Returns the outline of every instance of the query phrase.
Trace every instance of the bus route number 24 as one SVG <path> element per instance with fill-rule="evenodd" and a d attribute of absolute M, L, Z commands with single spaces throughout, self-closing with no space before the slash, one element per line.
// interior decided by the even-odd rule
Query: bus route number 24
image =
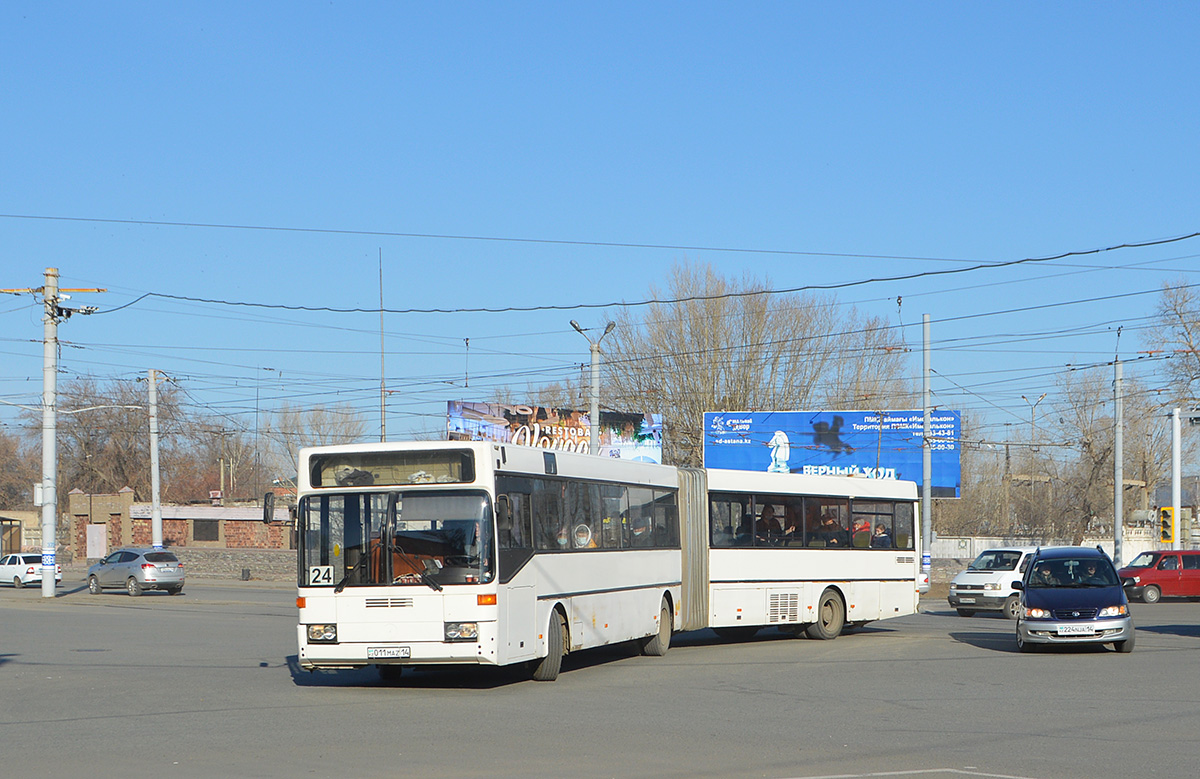
<path fill-rule="evenodd" d="M 334 584 L 333 575 L 333 567 L 328 565 L 322 566 L 313 566 L 309 568 L 309 573 L 308 582 L 310 586 L 329 585 Z"/>

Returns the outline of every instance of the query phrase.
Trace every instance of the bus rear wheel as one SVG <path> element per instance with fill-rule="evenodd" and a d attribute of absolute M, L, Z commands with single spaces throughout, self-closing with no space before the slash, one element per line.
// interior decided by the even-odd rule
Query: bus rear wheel
<path fill-rule="evenodd" d="M 673 624 L 670 608 L 665 598 L 661 605 L 657 633 L 642 639 L 639 645 L 641 653 L 648 656 L 664 656 L 670 647 Z"/>
<path fill-rule="evenodd" d="M 554 611 L 551 615 L 547 633 L 547 641 L 548 651 L 546 657 L 534 662 L 534 669 L 531 677 L 537 681 L 554 681 L 559 674 L 565 645 L 566 631 L 562 616 L 559 612 Z"/>
<path fill-rule="evenodd" d="M 818 603 L 816 621 L 807 627 L 806 634 L 810 639 L 829 640 L 836 638 L 840 634 L 845 623 L 845 611 L 841 596 L 834 589 L 826 589 L 822 594 Z"/>

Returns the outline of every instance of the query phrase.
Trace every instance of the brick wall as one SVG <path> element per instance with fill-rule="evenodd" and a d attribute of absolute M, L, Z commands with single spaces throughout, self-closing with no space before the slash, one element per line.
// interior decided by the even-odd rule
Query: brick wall
<path fill-rule="evenodd" d="M 258 521 L 251 521 L 225 520 L 224 525 L 224 537 L 226 548 L 250 548 L 287 549 L 290 545 L 290 527 L 281 525 L 268 525 Z"/>
<path fill-rule="evenodd" d="M 231 549 L 180 547 L 172 547 L 171 551 L 175 553 L 184 564 L 187 577 L 205 579 L 241 579 L 242 569 L 249 569 L 250 580 L 255 580 L 296 583 L 297 579 L 297 552 L 290 550 L 266 549 Z"/>

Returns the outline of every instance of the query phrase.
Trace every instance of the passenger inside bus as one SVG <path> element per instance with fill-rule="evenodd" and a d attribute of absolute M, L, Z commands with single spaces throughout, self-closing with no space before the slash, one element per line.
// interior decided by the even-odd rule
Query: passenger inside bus
<path fill-rule="evenodd" d="M 653 524 L 649 516 L 641 515 L 633 518 L 631 545 L 635 547 L 643 547 L 652 545 L 653 541 Z"/>
<path fill-rule="evenodd" d="M 865 548 L 870 545 L 872 529 L 871 521 L 869 517 L 861 515 L 857 515 L 854 520 L 852 532 L 852 542 L 854 547 L 859 548 Z"/>
<path fill-rule="evenodd" d="M 846 531 L 837 520 L 832 511 L 827 511 L 822 518 L 820 532 L 819 530 L 818 537 L 825 542 L 825 546 L 840 547 L 844 547 L 848 545 L 848 535 Z"/>
<path fill-rule="evenodd" d="M 785 504 L 784 509 L 784 516 L 783 543 L 786 545 L 799 544 L 803 542 L 803 532 L 799 517 L 795 509 L 792 505 Z"/>
<path fill-rule="evenodd" d="M 775 516 L 775 510 L 773 506 L 765 503 L 762 507 L 756 527 L 756 543 L 760 545 L 770 543 L 782 535 L 782 528 L 778 520 Z"/>
<path fill-rule="evenodd" d="M 754 520 L 752 514 L 746 513 L 743 516 L 734 540 L 734 546 L 749 546 L 753 544 L 754 530 Z"/>

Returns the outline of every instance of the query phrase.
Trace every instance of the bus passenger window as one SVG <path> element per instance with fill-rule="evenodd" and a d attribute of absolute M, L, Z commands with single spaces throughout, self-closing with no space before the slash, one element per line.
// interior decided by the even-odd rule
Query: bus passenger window
<path fill-rule="evenodd" d="M 675 492 L 662 490 L 654 490 L 654 546 L 662 548 L 677 548 L 680 542 L 679 535 L 679 519 Z"/>
<path fill-rule="evenodd" d="M 895 517 L 893 537 L 895 548 L 910 550 L 915 548 L 913 544 L 914 538 L 913 533 L 914 521 L 913 503 L 897 502 L 895 509 Z"/>
<path fill-rule="evenodd" d="M 653 546 L 654 542 L 654 525 L 653 521 L 654 503 L 654 494 L 651 489 L 640 487 L 628 487 L 630 537 L 629 542 L 631 547 L 642 548 Z"/>
<path fill-rule="evenodd" d="M 567 528 L 562 515 L 562 506 L 558 483 L 539 479 L 533 481 L 534 492 L 532 496 L 533 532 L 534 544 L 537 549 L 550 550 L 564 549 L 568 546 Z"/>
<path fill-rule="evenodd" d="M 734 546 L 735 533 L 745 510 L 740 502 L 736 502 L 732 496 L 716 494 L 710 494 L 709 509 L 710 531 L 710 544 L 712 548 L 728 548 Z"/>

